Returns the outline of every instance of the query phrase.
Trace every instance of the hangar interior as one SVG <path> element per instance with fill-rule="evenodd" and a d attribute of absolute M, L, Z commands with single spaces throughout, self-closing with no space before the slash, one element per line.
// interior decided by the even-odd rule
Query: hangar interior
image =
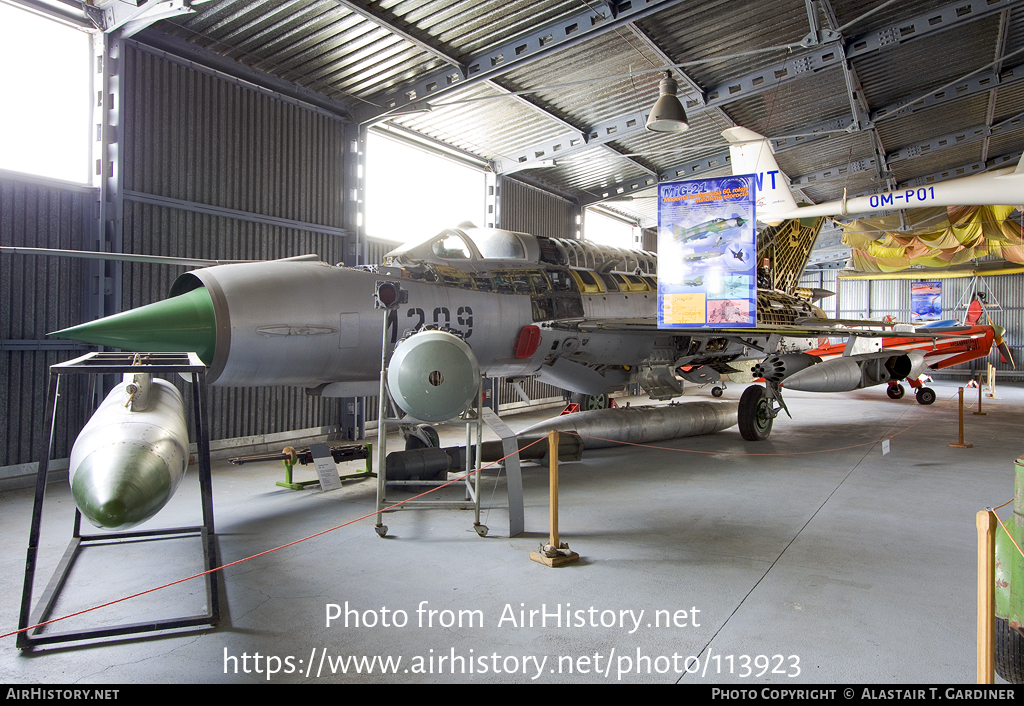
<path fill-rule="evenodd" d="M 608 215 L 635 228 L 634 247 L 656 249 L 657 183 L 731 174 L 724 129 L 741 125 L 767 137 L 799 202 L 820 203 L 888 189 L 918 188 L 1018 163 L 1024 144 L 1024 1 L 888 2 L 881 0 L 506 2 L 320 0 L 100 1 L 16 0 L 15 4 L 91 35 L 91 173 L 80 184 L 0 170 L 0 246 L 81 250 L 214 261 L 264 260 L 316 253 L 325 263 L 377 264 L 395 244 L 366 231 L 367 141 L 372 130 L 484 172 L 485 225 L 555 238 L 580 239 L 588 216 Z M 907 430 L 884 459 L 875 445 L 806 464 L 783 456 L 733 458 L 756 451 L 725 433 L 676 444 L 706 454 L 681 461 L 644 450 L 603 452 L 567 474 L 565 533 L 587 560 L 578 568 L 545 573 L 524 558 L 544 533 L 544 480 L 527 473 L 528 536 L 511 540 L 475 537 L 458 512 L 408 512 L 396 539 L 381 542 L 368 528 L 334 535 L 296 557 L 225 571 L 227 619 L 214 631 L 134 644 L 26 655 L 5 648 L 0 671 L 15 681 L 260 681 L 252 673 L 228 674 L 219 665 L 249 649 L 307 659 L 313 646 L 362 654 L 420 654 L 425 649 L 582 656 L 621 647 L 652 654 L 801 656 L 801 671 L 760 674 L 768 681 L 971 681 L 972 675 L 973 512 L 1009 496 L 1022 408 L 1013 368 L 992 354 L 1001 385 L 990 416 L 973 420 L 980 442 L 968 451 L 948 448 L 956 386 L 979 368 L 955 367 L 935 384 L 941 403 L 932 409 L 881 399 L 878 388 L 842 396 L 793 393 L 793 416 L 768 444 L 777 453 L 820 450 L 822 439 L 864 443 Z M 0 498 L 7 537 L 25 533 L 45 412 L 47 368 L 89 350 L 83 344 L 47 338 L 49 332 L 163 299 L 185 265 L 5 254 L 0 255 L 0 400 L 7 423 L 0 428 Z M 215 481 L 220 551 L 230 561 L 334 525 L 368 503 L 368 490 L 357 483 L 333 494 L 274 490 L 277 467 L 243 472 L 218 464 Z M 319 398 L 292 387 L 211 388 L 211 435 L 219 455 L 317 437 L 357 438 L 376 423 L 372 398 Z M 842 268 L 856 257 L 835 221 L 821 234 L 801 283 L 837 292 L 823 307 L 836 318 L 910 317 L 910 280 L 940 277 L 933 271 L 880 269 L 859 280 Z M 959 319 L 981 273 L 1014 358 L 1022 360 L 1024 295 L 1012 250 L 989 245 L 949 263 L 973 275 L 944 279 L 943 315 Z M 497 625 L 505 606 L 547 602 L 614 610 L 700 609 L 708 621 L 668 636 L 601 626 L 562 631 Z M 454 611 L 464 598 L 487 615 L 486 630 L 364 628 L 357 633 L 324 627 L 324 603 L 399 607 L 413 615 L 421 600 Z M 64 460 L 102 393 L 72 381 L 58 405 L 52 456 Z M 650 132 L 644 126 L 667 70 L 675 81 L 690 127 L 679 134 Z M 16 625 L 22 556 L 20 540 L 5 547 L 4 625 Z M 50 496 L 60 507 L 46 547 L 60 553 L 71 500 L 57 463 Z M 490 673 L 409 675 L 412 681 L 530 681 Z M 536 406 L 559 404 L 562 391 L 541 384 L 522 386 Z M 403 191 L 424 187 L 393 164 L 394 209 L 403 209 Z M 522 404 L 513 386 L 499 381 L 491 391 L 499 411 Z M 654 669 L 629 681 L 711 681 Z M 86 597 L 121 589 L 93 576 Z M 595 680 L 577 660 L 570 680 Z M 335 680 L 402 681 L 376 674 Z M 191 513 L 177 496 L 166 513 Z M 198 595 L 188 590 L 153 611 Z M 301 681 L 299 669 L 278 680 Z M 149 558 L 158 568 L 179 561 Z"/>

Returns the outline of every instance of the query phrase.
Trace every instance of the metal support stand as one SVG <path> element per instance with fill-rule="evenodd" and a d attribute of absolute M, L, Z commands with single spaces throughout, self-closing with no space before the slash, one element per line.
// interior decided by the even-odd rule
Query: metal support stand
<path fill-rule="evenodd" d="M 389 323 L 400 299 L 397 295 L 394 304 L 381 307 L 385 309 L 382 327 L 382 353 L 378 405 L 377 470 L 377 514 L 375 532 L 383 539 L 389 530 L 383 522 L 383 512 L 388 503 L 386 493 L 387 487 L 416 486 L 445 486 L 449 481 L 387 481 L 386 438 L 388 425 L 396 425 L 416 423 L 420 421 L 408 416 L 394 403 L 387 380 L 388 366 L 393 352 L 388 340 Z M 397 509 L 414 508 L 438 508 L 443 507 L 463 509 L 474 508 L 474 529 L 481 537 L 487 534 L 488 528 L 480 522 L 480 505 L 479 482 L 482 463 L 482 430 L 483 388 L 482 379 L 478 385 L 475 407 L 463 411 L 463 417 L 466 421 L 466 450 L 464 471 L 467 475 L 474 468 L 476 472 L 464 478 L 465 501 L 422 499 L 406 501 Z M 472 445 L 471 436 L 474 427 L 476 431 L 476 443 Z M 378 294 L 378 301 L 384 299 Z"/>
<path fill-rule="evenodd" d="M 67 362 L 51 366 L 46 411 L 46 427 L 41 438 L 35 497 L 25 569 L 25 577 L 16 647 L 24 649 L 39 645 L 216 624 L 219 620 L 219 597 L 215 573 L 206 574 L 206 614 L 108 626 L 81 631 L 43 632 L 45 627 L 25 630 L 30 626 L 46 621 L 57 601 L 79 552 L 87 546 L 100 546 L 158 539 L 198 537 L 202 545 L 204 570 L 209 572 L 219 566 L 216 556 L 208 427 L 206 416 L 206 368 L 195 353 L 163 353 L 143 354 L 141 365 L 132 365 L 134 353 L 95 352 Z M 81 513 L 76 509 L 71 541 L 43 593 L 35 610 L 31 610 L 46 480 L 51 452 L 56 404 L 59 394 L 61 376 L 110 374 L 136 372 L 155 374 L 190 373 L 192 378 L 193 414 L 198 454 L 203 525 L 199 526 L 86 535 L 81 534 Z"/>

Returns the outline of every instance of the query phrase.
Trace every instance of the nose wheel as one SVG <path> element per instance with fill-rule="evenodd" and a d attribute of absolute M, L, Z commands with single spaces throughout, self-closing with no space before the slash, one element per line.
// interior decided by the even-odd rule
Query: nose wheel
<path fill-rule="evenodd" d="M 753 385 L 746 388 L 742 394 L 738 408 L 738 424 L 741 435 L 746 440 L 755 441 L 767 439 L 771 432 L 777 412 L 774 408 L 773 401 L 766 389 L 757 385 Z"/>

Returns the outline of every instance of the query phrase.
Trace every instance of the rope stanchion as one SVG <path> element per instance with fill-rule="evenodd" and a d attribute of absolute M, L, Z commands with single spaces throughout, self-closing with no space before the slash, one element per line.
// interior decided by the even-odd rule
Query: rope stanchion
<path fill-rule="evenodd" d="M 978 569 L 977 584 L 978 588 L 977 609 L 977 684 L 994 684 L 995 624 L 995 530 L 997 517 L 991 507 L 976 514 L 976 524 L 978 532 Z"/>
<path fill-rule="evenodd" d="M 560 542 L 558 530 L 558 484 L 559 450 L 558 431 L 552 430 L 547 437 L 549 445 L 549 544 L 541 546 L 539 550 L 530 554 L 531 560 L 541 563 L 550 567 L 559 567 L 579 560 L 579 555 L 569 549 L 567 544 Z"/>
<path fill-rule="evenodd" d="M 78 616 L 120 603 L 217 572 L 301 543 L 351 525 L 377 515 L 377 510 L 341 524 L 280 546 L 222 565 L 218 567 L 159 586 L 79 611 L 0 635 L 2 639 Z M 442 485 L 435 487 L 382 509 L 381 512 L 386 512 L 436 491 L 463 481 L 479 471 L 491 468 L 505 460 L 506 456 L 471 471 Z M 524 450 L 544 440 L 543 437 L 517 451 Z"/>
<path fill-rule="evenodd" d="M 973 448 L 973 444 L 966 444 L 964 440 L 964 426 L 963 422 L 964 410 L 964 403 L 963 398 L 964 390 L 963 386 L 958 388 L 959 398 L 959 431 L 958 442 L 949 444 L 950 447 L 961 448 Z"/>
<path fill-rule="evenodd" d="M 982 411 L 982 403 L 983 393 L 982 395 L 983 386 L 981 378 L 981 374 L 979 373 L 977 378 L 978 398 L 978 410 L 972 414 L 979 416 L 986 416 L 987 412 Z"/>

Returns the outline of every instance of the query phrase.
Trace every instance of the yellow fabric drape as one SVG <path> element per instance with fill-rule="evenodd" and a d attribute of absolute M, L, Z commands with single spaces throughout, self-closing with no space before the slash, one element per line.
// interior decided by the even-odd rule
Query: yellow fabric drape
<path fill-rule="evenodd" d="M 917 264 L 928 267 L 945 267 L 961 264 L 990 254 L 1012 262 L 1024 263 L 1024 228 L 1008 217 L 1017 207 L 1009 205 L 950 207 L 946 209 L 918 209 L 906 212 L 913 230 L 898 232 L 899 216 L 856 220 L 844 227 L 843 243 L 852 248 L 854 269 L 865 272 L 896 272 Z"/>

